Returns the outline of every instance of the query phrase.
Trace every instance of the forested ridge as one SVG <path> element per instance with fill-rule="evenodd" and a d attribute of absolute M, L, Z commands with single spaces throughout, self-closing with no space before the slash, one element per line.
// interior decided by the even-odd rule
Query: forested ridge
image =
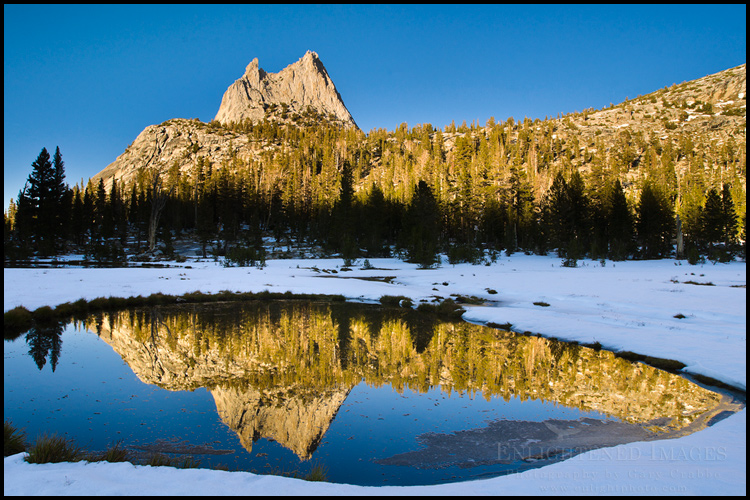
<path fill-rule="evenodd" d="M 484 262 L 501 252 L 557 253 L 568 266 L 583 257 L 609 259 L 680 257 L 696 262 L 704 258 L 721 261 L 745 255 L 746 223 L 746 120 L 745 69 L 744 65 L 700 79 L 673 86 L 599 110 L 589 109 L 552 118 L 496 121 L 435 127 L 430 124 L 402 125 L 395 130 L 347 128 L 310 108 L 303 114 L 291 114 L 282 106 L 268 107 L 264 121 L 228 124 L 177 119 L 152 127 L 158 148 L 138 156 L 136 140 L 120 158 L 131 158 L 128 172 L 116 162 L 83 185 L 67 186 L 60 150 L 51 158 L 45 148 L 34 162 L 28 182 L 5 212 L 4 251 L 6 266 L 33 256 L 79 252 L 96 261 L 122 261 L 128 253 L 147 259 L 157 253 L 171 256 L 175 239 L 191 238 L 200 243 L 203 255 L 225 255 L 239 265 L 262 262 L 270 249 L 277 257 L 310 248 L 317 255 L 340 255 L 348 264 L 357 258 L 396 255 L 426 267 L 438 265 L 440 252 L 451 262 Z"/>

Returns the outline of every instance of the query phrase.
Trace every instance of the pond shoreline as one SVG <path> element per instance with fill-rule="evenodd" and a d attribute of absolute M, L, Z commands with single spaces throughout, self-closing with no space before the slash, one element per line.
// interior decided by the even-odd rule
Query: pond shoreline
<path fill-rule="evenodd" d="M 471 308 L 463 317 L 471 323 L 512 323 L 515 330 L 546 332 L 546 337 L 592 345 L 596 342 L 617 351 L 645 353 L 657 358 L 680 360 L 688 366 L 679 375 L 697 380 L 709 376 L 744 393 L 746 339 L 745 263 L 693 266 L 677 261 L 607 262 L 606 268 L 597 262 L 582 261 L 578 269 L 561 269 L 556 258 L 518 254 L 487 267 L 460 265 L 425 271 L 392 259 L 372 260 L 374 267 L 388 269 L 388 276 L 397 276 L 396 283 L 359 280 L 309 280 L 321 274 L 303 267 L 338 268 L 340 259 L 268 261 L 265 269 L 224 269 L 214 263 L 192 264 L 192 269 L 178 267 L 159 269 L 5 269 L 5 311 L 22 304 L 30 309 L 80 297 L 90 299 L 109 294 L 127 296 L 131 289 L 141 294 L 162 293 L 181 295 L 197 289 L 209 294 L 228 289 L 236 291 L 333 292 L 347 297 L 347 301 L 375 303 L 384 295 L 409 297 L 416 304 L 432 297 L 452 294 L 502 300 L 502 307 Z M 659 449 L 629 444 L 623 450 L 650 456 L 680 456 L 679 449 L 685 446 L 726 446 L 728 462 L 715 463 L 683 457 L 672 463 L 676 474 L 688 474 L 698 466 L 704 471 L 721 471 L 720 476 L 677 482 L 637 479 L 638 473 L 647 478 L 652 467 L 642 460 L 629 463 L 635 477 L 623 483 L 658 488 L 638 491 L 659 492 L 664 488 L 678 487 L 680 492 L 742 494 L 745 490 L 744 411 L 689 437 L 659 442 Z M 458 488 L 377 489 L 385 494 L 399 492 L 540 492 L 539 474 L 522 474 L 463 484 Z M 539 470 L 550 477 L 560 471 L 599 470 L 583 463 L 590 453 Z M 604 491 L 613 486 L 602 471 L 594 483 Z M 688 281 L 711 282 L 714 286 L 690 286 Z M 349 276 L 378 274 L 356 269 Z M 617 465 L 608 458 L 602 466 L 609 470 Z M 306 486 L 300 492 L 326 491 Z M 551 306 L 540 308 L 532 303 L 541 301 Z M 483 290 L 498 290 L 497 295 L 488 296 Z M 355 492 L 376 491 L 359 489 L 338 490 Z M 562 478 L 556 484 L 567 484 Z"/>
<path fill-rule="evenodd" d="M 32 311 L 20 306 L 4 313 L 4 327 L 6 339 L 13 338 L 29 328 L 33 322 L 68 321 L 89 314 L 100 312 L 117 312 L 127 308 L 166 305 L 187 304 L 222 303 L 254 301 L 288 300 L 303 301 L 345 302 L 383 307 L 397 307 L 385 304 L 393 303 L 390 296 L 382 296 L 378 304 L 351 299 L 337 294 L 304 294 L 288 292 L 238 292 L 224 291 L 213 294 L 196 291 L 175 296 L 156 293 L 148 296 L 124 297 L 113 296 L 96 298 L 89 301 L 81 299 L 73 303 L 67 302 L 54 306 L 43 306 Z M 586 347 L 610 351 L 617 356 L 630 361 L 638 361 L 658 369 L 683 376 L 688 376 L 694 381 L 715 389 L 723 389 L 746 401 L 746 389 L 729 384 L 709 376 L 682 370 L 686 365 L 679 360 L 663 358 L 626 351 L 615 350 L 599 343 L 585 343 L 574 340 L 567 340 L 537 332 L 519 332 L 491 322 L 480 323 L 468 320 L 461 317 L 461 321 L 485 326 L 526 336 L 535 336 Z M 437 308 L 430 309 L 413 308 L 424 314 L 440 314 Z M 379 282 L 378 278 L 351 278 Z M 446 317 L 459 318 L 454 314 L 447 314 Z M 400 307 L 412 307 L 410 303 Z M 388 277 L 387 283 L 395 277 Z"/>

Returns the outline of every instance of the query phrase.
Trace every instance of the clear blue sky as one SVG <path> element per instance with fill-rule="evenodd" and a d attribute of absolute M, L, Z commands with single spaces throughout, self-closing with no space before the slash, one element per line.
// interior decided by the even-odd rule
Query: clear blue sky
<path fill-rule="evenodd" d="M 599 108 L 676 83 L 699 78 L 746 62 L 746 5 L 509 6 L 505 5 L 374 6 L 348 5 L 300 6 L 184 6 L 126 6 L 4 5 L 4 209 L 22 187 L 41 148 L 61 149 L 69 185 L 88 179 L 116 159 L 146 126 L 174 118 L 214 119 L 225 89 L 240 76 L 254 56 L 266 72 L 277 72 L 302 57 L 307 50 L 316 50 L 358 125 L 367 133 L 374 128 L 394 129 L 402 122 L 444 127 L 452 121 L 484 124 L 491 115 L 497 120 L 550 117 L 591 107 Z"/>

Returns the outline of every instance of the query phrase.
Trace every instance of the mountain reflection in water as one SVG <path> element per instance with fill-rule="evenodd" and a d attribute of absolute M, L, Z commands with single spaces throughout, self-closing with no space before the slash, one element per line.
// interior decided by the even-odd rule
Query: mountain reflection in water
<path fill-rule="evenodd" d="M 277 441 L 303 459 L 311 457 L 352 388 L 363 380 L 375 388 L 389 383 L 396 391 L 424 392 L 437 386 L 442 391 L 511 399 L 544 401 L 588 411 L 597 411 L 639 427 L 631 441 L 651 437 L 672 437 L 704 428 L 709 419 L 728 407 L 727 397 L 701 387 L 686 379 L 643 364 L 626 361 L 610 353 L 538 337 L 530 337 L 463 322 L 446 322 L 408 309 L 391 309 L 353 304 L 281 301 L 225 304 L 168 306 L 97 315 L 83 322 L 117 352 L 143 382 L 171 390 L 191 390 L 203 386 L 211 392 L 222 421 L 237 433 L 248 452 L 259 437 Z M 420 440 L 428 443 L 434 436 L 425 435 Z"/>

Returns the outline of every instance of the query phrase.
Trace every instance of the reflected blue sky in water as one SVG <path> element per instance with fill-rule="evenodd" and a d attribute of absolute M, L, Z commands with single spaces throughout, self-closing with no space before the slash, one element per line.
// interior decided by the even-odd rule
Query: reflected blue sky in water
<path fill-rule="evenodd" d="M 479 427 L 493 419 L 543 420 L 550 418 L 576 419 L 584 415 L 594 418 L 605 418 L 599 414 L 534 400 L 521 402 L 516 396 L 507 402 L 498 396 L 487 401 L 480 393 L 443 392 L 439 387 L 420 393 L 407 388 L 400 393 L 388 385 L 373 387 L 361 382 L 352 389 L 310 460 L 304 461 L 275 441 L 259 438 L 249 452 L 243 448 L 238 437 L 219 417 L 212 394 L 202 387 L 192 391 L 171 391 L 143 383 L 115 351 L 94 333 L 68 325 L 62 332 L 62 354 L 54 371 L 48 361 L 40 370 L 28 354 L 29 348 L 24 336 L 4 343 L 4 417 L 24 429 L 31 440 L 42 433 L 55 433 L 74 439 L 78 445 L 90 450 L 101 450 L 121 439 L 124 446 L 139 446 L 160 440 L 210 446 L 220 450 L 235 450 L 231 455 L 198 455 L 202 468 L 221 464 L 229 468 L 262 472 L 305 472 L 314 464 L 325 464 L 330 481 L 364 484 L 420 484 L 443 481 L 480 473 L 488 467 L 478 467 L 468 471 L 452 467 L 442 470 L 423 470 L 374 464 L 371 460 L 419 448 L 416 437 L 424 432 L 448 432 Z"/>

